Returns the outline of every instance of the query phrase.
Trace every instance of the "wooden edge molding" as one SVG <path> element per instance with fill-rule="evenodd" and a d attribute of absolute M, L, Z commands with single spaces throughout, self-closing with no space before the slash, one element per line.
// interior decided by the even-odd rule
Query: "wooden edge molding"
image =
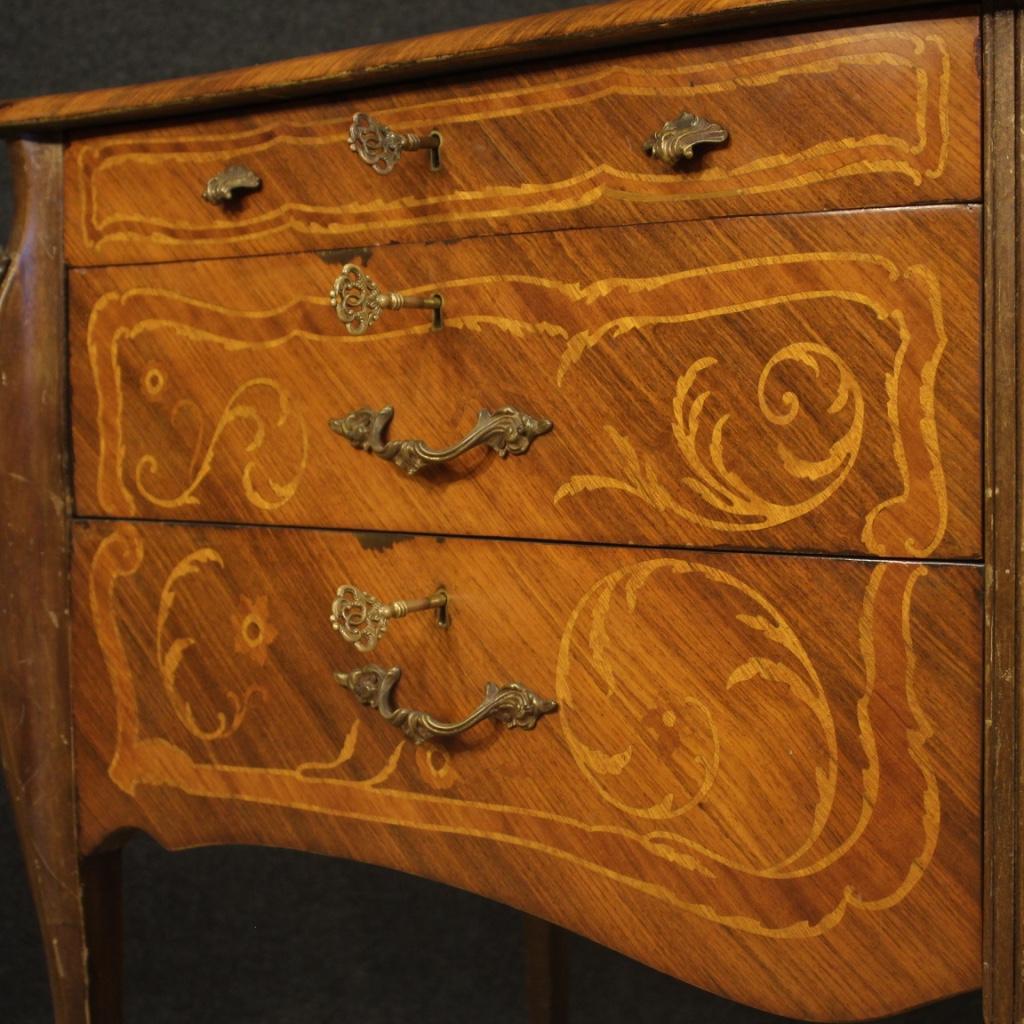
<path fill-rule="evenodd" d="M 1024 397 L 1019 361 L 1022 313 L 1018 291 L 1022 262 L 1021 243 L 1022 161 L 1020 84 L 1017 67 L 1024 50 L 1024 19 L 1013 0 L 989 0 L 983 18 L 983 53 L 985 142 L 983 255 L 985 288 L 983 316 L 985 471 L 986 657 L 984 758 L 984 964 L 985 1020 L 991 1024 L 1019 1022 L 1024 1008 L 1022 988 L 1020 795 L 1022 779 L 1019 749 L 1021 702 L 1017 694 L 1024 671 L 1020 638 L 1024 617 L 1024 596 L 1021 591 L 1021 554 L 1024 537 L 1020 513 L 1024 484 L 1019 461 L 1024 450 Z"/>
<path fill-rule="evenodd" d="M 60 1022 L 87 1022 L 82 903 L 79 879 L 72 765 L 69 677 L 69 488 L 66 434 L 64 279 L 62 241 L 62 142 L 21 141 L 10 144 L 16 206 L 9 265 L 0 289 L 0 561 L 0 743 L 6 780 L 45 946 L 56 1018 Z"/>
<path fill-rule="evenodd" d="M 668 38 L 824 16 L 891 10 L 893 5 L 882 0 L 635 0 L 631 2 L 578 7 L 520 19 L 324 54 L 294 58 L 250 67 L 135 86 L 128 86 L 0 102 L 0 134 L 88 125 L 249 105 L 257 102 L 305 97 L 338 90 L 409 80 L 442 73 L 636 43 L 656 38 Z M 901 10 L 924 5 L 929 0 L 902 0 Z"/>

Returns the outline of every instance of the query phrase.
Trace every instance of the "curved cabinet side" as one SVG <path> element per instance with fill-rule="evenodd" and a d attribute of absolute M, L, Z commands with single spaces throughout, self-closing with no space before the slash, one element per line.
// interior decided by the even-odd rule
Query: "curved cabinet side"
<path fill-rule="evenodd" d="M 68 525 L 70 498 L 68 489 L 65 408 L 64 289 L 62 255 L 62 142 L 17 140 L 9 145 L 17 204 L 11 250 L 0 290 L 0 560 L 3 569 L 0 609 L 0 751 L 44 941 L 56 1021 L 65 1024 L 88 1022 L 83 912 L 75 829 L 68 676 Z"/>

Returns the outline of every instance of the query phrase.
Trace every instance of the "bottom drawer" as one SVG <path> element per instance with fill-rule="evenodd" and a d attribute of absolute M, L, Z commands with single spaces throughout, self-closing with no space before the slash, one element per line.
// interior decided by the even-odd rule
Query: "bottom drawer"
<path fill-rule="evenodd" d="M 980 788 L 981 572 L 977 567 L 282 530 L 81 522 L 74 530 L 73 688 L 82 849 L 90 852 L 124 830 L 141 829 L 171 848 L 207 843 L 265 843 L 352 857 L 443 880 L 552 920 L 688 982 L 776 1013 L 821 1020 L 875 1017 L 980 985 Z M 558 705 L 527 731 L 486 719 L 449 740 L 416 743 L 334 678 L 371 663 L 403 671 L 390 700 L 454 722 L 481 701 L 484 683 L 519 682 Z M 428 612 L 390 623 L 376 650 L 363 654 L 330 627 L 331 602 L 340 584 L 355 584 L 387 600 L 423 597 L 445 586 L 449 629 Z"/>

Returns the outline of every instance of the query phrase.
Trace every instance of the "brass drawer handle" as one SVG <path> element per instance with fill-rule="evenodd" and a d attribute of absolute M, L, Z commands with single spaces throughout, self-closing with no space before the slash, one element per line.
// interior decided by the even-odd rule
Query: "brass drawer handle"
<path fill-rule="evenodd" d="M 439 587 L 430 597 L 408 601 L 402 600 L 387 603 L 351 584 L 345 584 L 339 588 L 332 604 L 331 619 L 332 626 L 347 641 L 354 644 L 357 650 L 367 652 L 374 650 L 386 631 L 391 620 L 402 618 L 409 614 L 435 609 L 437 624 L 443 628 L 449 628 L 448 596 L 444 588 Z"/>
<path fill-rule="evenodd" d="M 650 156 L 662 161 L 670 166 L 674 166 L 681 158 L 692 159 L 694 155 L 694 146 L 702 144 L 718 144 L 725 143 L 729 137 L 728 131 L 720 125 L 692 113 L 683 112 L 676 120 L 667 122 L 644 142 L 643 149 Z"/>
<path fill-rule="evenodd" d="M 433 329 L 439 329 L 443 326 L 442 313 L 443 297 L 436 293 L 427 297 L 408 296 L 393 292 L 384 292 L 357 264 L 345 264 L 340 275 L 336 279 L 329 294 L 329 301 L 350 334 L 361 335 L 379 319 L 385 309 L 398 310 L 404 308 L 425 308 L 433 311 Z"/>
<path fill-rule="evenodd" d="M 235 199 L 235 191 L 255 191 L 260 189 L 262 185 L 261 179 L 252 171 L 243 165 L 239 164 L 229 166 L 209 180 L 201 197 L 207 202 L 213 204 L 223 204 Z"/>
<path fill-rule="evenodd" d="M 401 677 L 400 667 L 384 668 L 373 663 L 350 672 L 334 672 L 339 684 L 350 690 L 362 704 L 377 709 L 384 719 L 399 728 L 415 743 L 447 739 L 464 732 L 485 719 L 494 719 L 509 728 L 534 729 L 540 717 L 558 710 L 557 702 L 539 696 L 518 681 L 499 686 L 488 681 L 482 703 L 464 719 L 451 723 L 438 720 L 427 712 L 391 706 L 391 694 Z"/>
<path fill-rule="evenodd" d="M 501 457 L 526 454 L 535 438 L 553 429 L 552 421 L 531 416 L 510 407 L 499 408 L 493 412 L 485 409 L 479 413 L 476 425 L 464 438 L 448 448 L 434 450 L 421 440 L 384 441 L 384 437 L 394 413 L 393 407 L 387 406 L 378 412 L 368 408 L 359 409 L 343 417 L 329 421 L 330 429 L 347 439 L 353 446 L 391 462 L 411 476 L 426 466 L 443 464 L 480 445 L 487 445 Z"/>
<path fill-rule="evenodd" d="M 424 137 L 411 133 L 396 132 L 367 113 L 359 112 L 354 115 L 349 133 L 349 147 L 378 173 L 384 175 L 389 174 L 399 159 L 402 152 L 426 149 L 430 150 L 430 170 L 435 171 L 440 170 L 442 137 L 436 130 Z"/>

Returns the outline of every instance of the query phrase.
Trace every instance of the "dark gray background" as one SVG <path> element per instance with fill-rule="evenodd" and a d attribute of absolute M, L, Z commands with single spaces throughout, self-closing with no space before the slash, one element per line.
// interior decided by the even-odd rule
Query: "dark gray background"
<path fill-rule="evenodd" d="M 452 889 L 371 867 L 278 850 L 226 848 L 168 854 L 148 840 L 137 840 L 126 849 L 127 1022 L 153 1024 L 349 1024 L 513 1024 L 523 1022 L 521 924 L 517 912 Z M 461 0 L 408 4 L 395 0 L 296 0 L 223 0 L 219 3 L 97 0 L 15 0 L 5 5 L 0 53 L 0 97 L 10 97 L 117 85 L 237 66 L 515 17 L 568 6 L 555 0 Z M 572 1024 L 747 1024 L 777 1020 L 693 990 L 574 936 L 570 939 Z M 41 948 L 5 794 L 0 788 L 0 1002 L 0 1023 L 43 1024 L 50 1016 Z M 980 1023 L 980 1000 L 973 996 L 898 1018 L 904 1024 Z M 0 163 L 0 239 L 7 237 L 11 209 L 7 165 Z"/>

